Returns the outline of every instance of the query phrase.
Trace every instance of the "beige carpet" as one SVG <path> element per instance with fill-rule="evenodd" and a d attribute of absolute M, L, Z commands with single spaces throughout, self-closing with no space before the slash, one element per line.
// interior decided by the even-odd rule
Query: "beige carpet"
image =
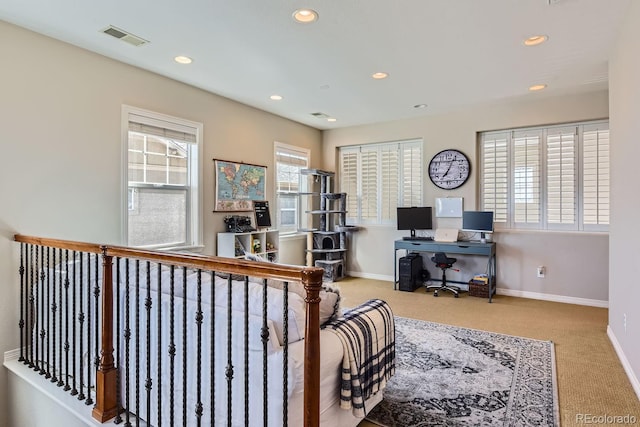
<path fill-rule="evenodd" d="M 422 288 L 412 292 L 394 291 L 391 282 L 366 279 L 348 278 L 337 283 L 341 289 L 344 307 L 352 307 L 371 298 L 380 298 L 388 302 L 396 315 L 406 317 L 549 341 L 555 342 L 561 422 L 563 426 L 584 426 L 588 417 L 615 416 L 635 416 L 636 425 L 640 425 L 640 404 L 606 333 L 608 314 L 607 309 L 496 295 L 491 305 L 484 299 L 472 297 L 465 293 L 456 299 L 450 294 L 443 292 L 436 298 Z M 361 427 L 374 425 L 364 421 Z"/>

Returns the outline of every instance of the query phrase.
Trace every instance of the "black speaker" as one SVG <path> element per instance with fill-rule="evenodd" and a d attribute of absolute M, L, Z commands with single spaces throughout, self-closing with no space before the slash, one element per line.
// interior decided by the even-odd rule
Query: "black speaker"
<path fill-rule="evenodd" d="M 412 253 L 399 259 L 399 290 L 412 292 L 422 284 L 421 276 L 422 278 L 422 257 L 416 253 Z"/>

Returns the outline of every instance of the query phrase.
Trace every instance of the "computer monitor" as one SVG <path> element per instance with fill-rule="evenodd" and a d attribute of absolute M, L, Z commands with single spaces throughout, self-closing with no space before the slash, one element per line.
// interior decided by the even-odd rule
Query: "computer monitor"
<path fill-rule="evenodd" d="M 494 213 L 491 211 L 463 211 L 462 231 L 467 231 L 480 232 L 482 242 L 486 241 L 485 233 L 492 233 L 494 230 L 493 225 Z"/>
<path fill-rule="evenodd" d="M 415 230 L 427 230 L 432 228 L 432 207 L 397 207 L 397 230 L 411 230 L 411 237 L 415 237 Z"/>

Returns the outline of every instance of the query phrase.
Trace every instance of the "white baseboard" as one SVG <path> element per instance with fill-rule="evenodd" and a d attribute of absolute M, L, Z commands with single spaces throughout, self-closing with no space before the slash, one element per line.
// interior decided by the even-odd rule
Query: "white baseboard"
<path fill-rule="evenodd" d="M 394 276 L 373 274 L 361 272 L 354 272 L 351 271 L 347 272 L 348 277 L 349 276 L 368 279 L 386 281 L 390 282 L 392 285 L 393 281 L 393 277 Z"/>
<path fill-rule="evenodd" d="M 610 326 L 607 326 L 607 334 L 625 371 L 638 398 L 640 401 L 640 382 L 633 371 L 630 364 L 625 355 L 613 331 Z"/>
<path fill-rule="evenodd" d="M 604 308 L 608 308 L 608 301 L 590 299 L 543 293 L 524 291 L 519 291 L 503 288 L 497 288 L 496 291 L 498 295 L 502 295 L 511 296 L 541 300 L 589 306 Z"/>
<path fill-rule="evenodd" d="M 551 294 L 540 293 L 525 291 L 519 291 L 503 288 L 496 288 L 496 294 L 500 295 L 510 296 L 549 301 L 604 308 L 608 308 L 608 301 L 582 298 Z M 386 281 L 393 283 L 393 277 L 387 275 L 369 274 L 371 273 L 348 271 L 348 276 L 377 280 Z M 455 283 L 464 290 L 466 290 L 466 285 Z"/>

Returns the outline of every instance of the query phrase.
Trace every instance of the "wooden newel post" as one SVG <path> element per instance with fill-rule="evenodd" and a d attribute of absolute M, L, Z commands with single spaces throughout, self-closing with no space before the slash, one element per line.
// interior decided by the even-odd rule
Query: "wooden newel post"
<path fill-rule="evenodd" d="M 304 427 L 318 427 L 320 424 L 320 366 L 319 362 L 320 352 L 320 333 L 319 314 L 320 292 L 322 285 L 323 269 L 306 269 L 303 273 L 303 279 L 302 281 L 306 291 L 306 320 L 305 343 L 304 382 L 304 419 L 303 423 Z M 314 355 L 316 363 L 313 363 L 311 355 Z"/>
<path fill-rule="evenodd" d="M 96 404 L 92 412 L 93 418 L 101 422 L 105 422 L 116 416 L 118 412 L 117 393 L 117 383 L 118 369 L 114 366 L 113 345 L 113 287 L 112 256 L 107 256 L 107 248 L 103 245 L 103 270 L 102 293 L 102 325 L 101 323 L 102 336 L 100 358 L 96 376 Z"/>

